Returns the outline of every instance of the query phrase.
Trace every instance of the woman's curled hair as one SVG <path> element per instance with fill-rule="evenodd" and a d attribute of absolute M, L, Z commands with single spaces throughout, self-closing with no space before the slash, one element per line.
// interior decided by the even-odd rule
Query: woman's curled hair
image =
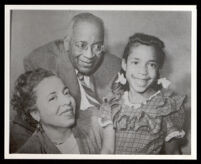
<path fill-rule="evenodd" d="M 28 71 L 20 75 L 16 81 L 15 84 L 13 95 L 11 99 L 11 104 L 13 108 L 21 118 L 29 123 L 33 123 L 36 121 L 31 117 L 30 112 L 36 110 L 36 96 L 34 90 L 34 89 L 43 79 L 51 76 L 55 76 L 55 74 L 50 71 L 46 70 L 42 68 L 40 68 L 30 71 Z"/>

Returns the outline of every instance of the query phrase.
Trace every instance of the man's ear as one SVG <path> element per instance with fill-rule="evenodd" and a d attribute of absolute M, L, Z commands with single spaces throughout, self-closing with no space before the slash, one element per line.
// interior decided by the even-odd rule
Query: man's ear
<path fill-rule="evenodd" d="M 121 65 L 122 69 L 126 72 L 126 65 L 127 67 L 125 59 L 122 59 Z"/>
<path fill-rule="evenodd" d="M 40 115 L 39 111 L 33 110 L 35 111 L 30 112 L 30 114 L 38 123 L 40 120 Z"/>
<path fill-rule="evenodd" d="M 70 45 L 71 37 L 69 36 L 65 36 L 64 41 L 64 45 L 65 51 L 69 51 L 70 47 Z"/>

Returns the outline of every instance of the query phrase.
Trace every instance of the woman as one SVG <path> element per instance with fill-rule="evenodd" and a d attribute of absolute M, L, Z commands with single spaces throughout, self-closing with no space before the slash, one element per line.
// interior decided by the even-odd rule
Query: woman
<path fill-rule="evenodd" d="M 37 127 L 34 133 L 27 141 L 17 152 L 20 153 L 37 153 L 41 154 L 46 153 L 51 154 L 55 153 L 56 154 L 62 153 L 69 154 L 76 154 L 85 153 L 89 154 L 106 153 L 110 153 L 110 151 L 103 151 L 106 149 L 101 149 L 101 139 L 102 129 L 98 126 L 96 114 L 96 110 L 94 108 L 93 110 L 89 109 L 83 112 L 80 112 L 80 116 L 75 127 L 75 110 L 76 104 L 74 99 L 71 95 L 68 87 L 64 86 L 63 82 L 56 75 L 49 71 L 40 68 L 35 70 L 27 72 L 21 75 L 16 82 L 14 94 L 11 102 L 18 115 L 26 122 L 37 122 Z"/>

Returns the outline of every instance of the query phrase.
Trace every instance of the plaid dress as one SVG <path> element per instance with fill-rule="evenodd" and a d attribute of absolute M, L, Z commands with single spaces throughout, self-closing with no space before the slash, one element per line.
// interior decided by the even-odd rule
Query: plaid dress
<path fill-rule="evenodd" d="M 109 103 L 112 104 L 111 110 L 112 112 L 112 118 L 114 126 L 116 130 L 116 137 L 115 154 L 159 154 L 165 141 L 168 141 L 173 138 L 182 138 L 185 134 L 182 127 L 184 120 L 184 112 L 183 103 L 186 96 L 181 96 L 175 95 L 170 92 L 159 91 L 154 95 L 149 98 L 146 102 L 137 107 L 129 103 L 128 102 L 128 92 L 124 92 L 124 94 L 119 98 L 110 97 L 110 100 L 117 102 L 113 103 Z M 109 102 L 109 100 L 106 101 Z"/>

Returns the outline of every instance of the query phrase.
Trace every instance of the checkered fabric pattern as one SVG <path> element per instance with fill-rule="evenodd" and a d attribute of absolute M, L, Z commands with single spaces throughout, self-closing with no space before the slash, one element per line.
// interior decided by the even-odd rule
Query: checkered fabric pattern
<path fill-rule="evenodd" d="M 115 153 L 118 154 L 158 154 L 162 148 L 165 141 L 166 136 L 173 131 L 180 130 L 182 129 L 182 125 L 184 121 L 184 111 L 183 106 L 184 96 L 179 96 L 167 97 L 161 93 L 158 94 L 145 104 L 140 107 L 136 109 L 132 106 L 122 105 L 119 113 L 113 117 L 114 125 L 116 129 L 116 144 Z"/>

